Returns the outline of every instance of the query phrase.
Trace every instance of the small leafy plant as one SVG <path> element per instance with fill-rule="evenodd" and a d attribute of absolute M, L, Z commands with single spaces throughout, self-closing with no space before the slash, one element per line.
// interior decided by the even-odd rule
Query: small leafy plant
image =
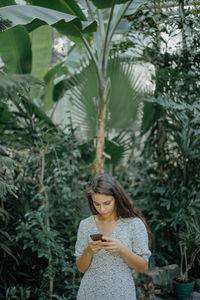
<path fill-rule="evenodd" d="M 190 269 L 192 268 L 195 260 L 200 252 L 200 221 L 196 218 L 194 218 L 188 226 L 185 232 L 181 232 L 180 235 L 179 248 L 180 246 L 180 277 L 176 279 L 179 282 L 188 282 L 190 281 L 189 274 Z"/>

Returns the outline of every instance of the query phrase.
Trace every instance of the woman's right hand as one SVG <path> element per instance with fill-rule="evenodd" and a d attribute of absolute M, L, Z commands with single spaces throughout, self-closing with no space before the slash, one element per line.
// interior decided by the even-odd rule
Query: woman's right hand
<path fill-rule="evenodd" d="M 91 254 L 95 254 L 100 250 L 102 249 L 102 242 L 101 240 L 97 241 L 93 241 L 91 238 L 88 242 L 87 251 Z"/>

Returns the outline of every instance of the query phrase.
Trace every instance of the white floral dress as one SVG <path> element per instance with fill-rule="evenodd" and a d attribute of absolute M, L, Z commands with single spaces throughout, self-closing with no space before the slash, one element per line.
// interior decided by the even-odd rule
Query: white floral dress
<path fill-rule="evenodd" d="M 82 278 L 77 297 L 77 300 L 136 300 L 135 286 L 131 269 L 125 262 L 118 253 L 111 253 L 101 249 L 99 252 L 93 255 L 92 262 Z M 135 253 L 142 256 L 148 261 L 151 253 L 148 247 L 148 237 L 145 225 L 139 218 L 120 218 L 113 231 L 110 237 L 117 239 L 120 242 L 125 245 Z M 79 226 L 76 245 L 75 246 L 75 256 L 80 256 L 86 247 L 91 234 L 98 233 L 98 231 L 95 220 L 93 215 L 81 221 Z"/>

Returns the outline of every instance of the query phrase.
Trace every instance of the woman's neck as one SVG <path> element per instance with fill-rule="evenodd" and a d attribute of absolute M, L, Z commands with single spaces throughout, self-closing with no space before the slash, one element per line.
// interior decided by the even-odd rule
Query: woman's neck
<path fill-rule="evenodd" d="M 114 222 L 115 220 L 115 222 L 120 218 L 115 214 L 113 214 L 108 217 L 105 218 L 103 217 L 99 214 L 96 215 L 96 219 L 97 221 L 106 222 Z"/>

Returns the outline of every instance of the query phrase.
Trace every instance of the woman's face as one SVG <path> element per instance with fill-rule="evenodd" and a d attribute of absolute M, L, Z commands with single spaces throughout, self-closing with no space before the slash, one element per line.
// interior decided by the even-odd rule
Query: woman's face
<path fill-rule="evenodd" d="M 110 196 L 102 194 L 97 193 L 92 195 L 92 198 L 94 206 L 99 214 L 104 218 L 110 217 L 110 216 L 115 214 L 116 210 L 115 205 L 115 198 L 112 196 Z"/>

